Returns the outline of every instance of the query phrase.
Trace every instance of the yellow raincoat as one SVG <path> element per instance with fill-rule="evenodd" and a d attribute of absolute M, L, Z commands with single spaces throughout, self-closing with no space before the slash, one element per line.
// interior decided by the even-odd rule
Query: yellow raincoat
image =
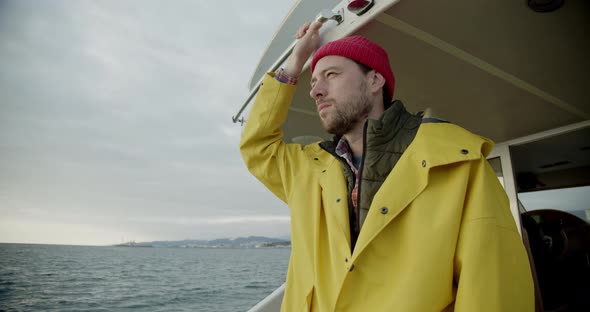
<path fill-rule="evenodd" d="M 292 247 L 282 311 L 400 311 L 404 312 L 447 311 L 479 312 L 484 311 L 534 311 L 534 289 L 528 259 L 510 211 L 507 197 L 485 157 L 493 147 L 492 142 L 472 134 L 455 125 L 447 123 L 429 123 L 421 125 L 416 136 L 376 194 L 354 249 L 351 254 L 346 180 L 339 160 L 315 144 L 305 146 L 283 143 L 281 126 L 285 120 L 296 86 L 280 83 L 268 73 L 257 96 L 242 136 L 241 149 L 243 158 L 249 170 L 277 196 L 289 205 L 291 213 L 291 231 Z"/>

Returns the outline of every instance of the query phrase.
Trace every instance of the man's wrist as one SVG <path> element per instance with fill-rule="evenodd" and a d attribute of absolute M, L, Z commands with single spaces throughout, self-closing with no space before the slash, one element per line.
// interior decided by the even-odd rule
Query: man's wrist
<path fill-rule="evenodd" d="M 280 82 L 293 85 L 296 85 L 298 81 L 298 77 L 294 77 L 285 72 L 285 71 L 282 67 L 275 72 L 275 79 Z"/>

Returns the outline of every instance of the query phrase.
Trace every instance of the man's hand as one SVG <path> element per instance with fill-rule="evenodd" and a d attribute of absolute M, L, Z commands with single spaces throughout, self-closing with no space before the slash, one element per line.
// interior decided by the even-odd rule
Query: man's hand
<path fill-rule="evenodd" d="M 287 60 L 283 69 L 285 74 L 294 78 L 298 78 L 306 61 L 318 47 L 320 42 L 319 30 L 323 24 L 319 22 L 307 22 L 301 27 L 300 27 L 295 36 L 298 40 L 291 54 Z"/>

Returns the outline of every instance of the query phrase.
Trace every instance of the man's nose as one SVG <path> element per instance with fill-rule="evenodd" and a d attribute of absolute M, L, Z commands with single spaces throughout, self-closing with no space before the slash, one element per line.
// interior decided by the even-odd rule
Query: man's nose
<path fill-rule="evenodd" d="M 310 95 L 316 102 L 319 98 L 327 96 L 326 95 L 326 93 L 325 86 L 319 81 L 317 81 L 312 87 L 310 91 Z"/>

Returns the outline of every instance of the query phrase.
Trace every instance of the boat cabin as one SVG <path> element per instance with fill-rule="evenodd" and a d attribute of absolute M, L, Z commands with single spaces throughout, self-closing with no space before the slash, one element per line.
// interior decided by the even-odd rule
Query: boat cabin
<path fill-rule="evenodd" d="M 488 159 L 510 198 L 511 210 L 529 254 L 537 288 L 537 311 L 590 311 L 590 251 L 590 103 L 588 99 L 590 63 L 590 2 L 582 0 L 497 0 L 493 1 L 475 0 L 440 1 L 418 0 L 356 0 L 352 1 L 302 0 L 295 4 L 270 43 L 249 83 L 250 95 L 237 109 L 232 121 L 238 123 L 247 119 L 248 106 L 256 94 L 264 74 L 280 67 L 294 47 L 293 34 L 306 21 L 316 19 L 324 22 L 321 32 L 322 43 L 355 34 L 366 36 L 387 49 L 396 79 L 395 98 L 403 101 L 409 112 L 416 112 L 431 109 L 435 115 L 495 141 L 496 145 Z M 285 142 L 306 144 L 331 137 L 321 127 L 314 101 L 309 97 L 310 62 L 305 67 L 284 128 Z M 279 311 L 282 292 L 280 288 L 250 311 Z"/>

